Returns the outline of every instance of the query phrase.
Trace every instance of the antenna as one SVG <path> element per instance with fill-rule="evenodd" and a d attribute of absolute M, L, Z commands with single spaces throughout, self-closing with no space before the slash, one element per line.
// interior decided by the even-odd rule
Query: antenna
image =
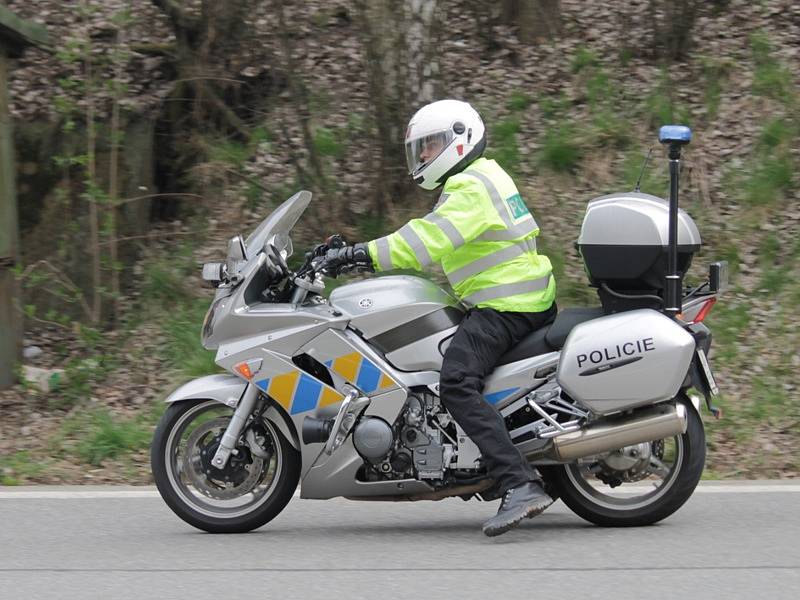
<path fill-rule="evenodd" d="M 648 149 L 648 153 L 645 159 L 639 176 L 637 180 L 635 185 L 634 192 L 640 192 L 640 184 L 644 173 L 648 163 L 653 150 L 652 146 Z"/>

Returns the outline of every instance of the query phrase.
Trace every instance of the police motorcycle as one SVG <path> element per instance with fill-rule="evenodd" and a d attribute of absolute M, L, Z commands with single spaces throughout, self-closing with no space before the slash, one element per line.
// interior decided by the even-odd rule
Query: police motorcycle
<path fill-rule="evenodd" d="M 439 401 L 439 375 L 443 354 L 465 311 L 458 301 L 429 280 L 408 276 L 382 276 L 345 284 L 324 297 L 325 259 L 326 245 L 316 247 L 296 272 L 285 262 L 293 249 L 289 233 L 311 200 L 311 193 L 302 190 L 283 203 L 246 238 L 231 238 L 226 262 L 204 264 L 203 275 L 217 290 L 202 327 L 203 347 L 216 350 L 216 363 L 227 372 L 192 380 L 173 392 L 153 437 L 151 462 L 155 483 L 168 506 L 187 523 L 210 532 L 244 532 L 263 526 L 281 512 L 299 488 L 301 499 L 436 500 L 451 497 L 486 499 L 494 495 L 478 449 Z M 598 289 L 600 307 L 563 309 L 551 324 L 535 332 L 501 358 L 485 386 L 485 398 L 503 415 L 511 437 L 524 456 L 542 472 L 548 491 L 584 519 L 604 527 L 650 525 L 674 513 L 692 494 L 704 468 L 705 442 L 698 392 L 712 411 L 717 387 L 707 359 L 712 336 L 703 320 L 727 284 L 727 263 L 712 263 L 707 281 L 687 289 L 681 281 L 702 241 L 692 218 L 678 207 L 678 173 L 681 149 L 692 137 L 688 127 L 666 126 L 658 134 L 669 150 L 671 187 L 669 201 L 635 191 L 604 196 L 589 202 L 577 244 L 590 284 Z"/>

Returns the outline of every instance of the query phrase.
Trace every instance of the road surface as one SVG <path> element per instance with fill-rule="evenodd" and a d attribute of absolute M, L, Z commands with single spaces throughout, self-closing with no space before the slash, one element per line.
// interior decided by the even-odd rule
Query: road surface
<path fill-rule="evenodd" d="M 800 599 L 800 482 L 703 483 L 689 502 L 676 514 L 655 527 L 619 529 L 598 528 L 583 521 L 558 502 L 543 515 L 498 538 L 486 538 L 480 531 L 481 522 L 496 510 L 497 503 L 464 502 L 458 498 L 439 502 L 399 503 L 300 500 L 296 497 L 272 523 L 255 532 L 239 535 L 212 535 L 197 531 L 173 515 L 152 488 L 83 487 L 0 488 L 0 597 L 4 600 L 56 598 L 62 600 L 99 598 L 118 600 L 153 598 L 220 599 L 332 599 L 457 598 L 461 599 L 610 598 L 616 599 L 701 598 Z"/>

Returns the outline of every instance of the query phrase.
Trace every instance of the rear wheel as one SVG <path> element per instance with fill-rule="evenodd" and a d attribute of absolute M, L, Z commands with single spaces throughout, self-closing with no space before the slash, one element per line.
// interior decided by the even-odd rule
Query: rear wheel
<path fill-rule="evenodd" d="M 603 526 L 639 526 L 653 524 L 669 516 L 680 508 L 690 497 L 701 477 L 705 461 L 705 436 L 702 420 L 689 400 L 683 398 L 678 401 L 685 404 L 688 422 L 685 434 L 670 438 L 629 446 L 603 456 L 579 461 L 553 469 L 551 473 L 562 499 L 573 512 L 592 523 Z"/>
<path fill-rule="evenodd" d="M 292 497 L 298 483 L 301 465 L 299 454 L 271 422 L 263 419 L 250 422 L 226 467 L 218 470 L 210 464 L 232 415 L 232 409 L 212 400 L 190 400 L 172 404 L 162 417 L 155 432 L 151 452 L 151 466 L 156 485 L 163 499 L 180 518 L 199 529 L 214 533 L 236 533 L 249 531 L 261 527 L 280 513 Z"/>

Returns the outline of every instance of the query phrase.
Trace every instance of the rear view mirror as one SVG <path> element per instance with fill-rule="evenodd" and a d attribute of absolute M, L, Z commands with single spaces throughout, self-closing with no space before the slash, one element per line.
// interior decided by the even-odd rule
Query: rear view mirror
<path fill-rule="evenodd" d="M 247 255 L 245 243 L 241 235 L 237 235 L 230 239 L 228 243 L 228 259 L 238 262 L 247 260 Z"/>

